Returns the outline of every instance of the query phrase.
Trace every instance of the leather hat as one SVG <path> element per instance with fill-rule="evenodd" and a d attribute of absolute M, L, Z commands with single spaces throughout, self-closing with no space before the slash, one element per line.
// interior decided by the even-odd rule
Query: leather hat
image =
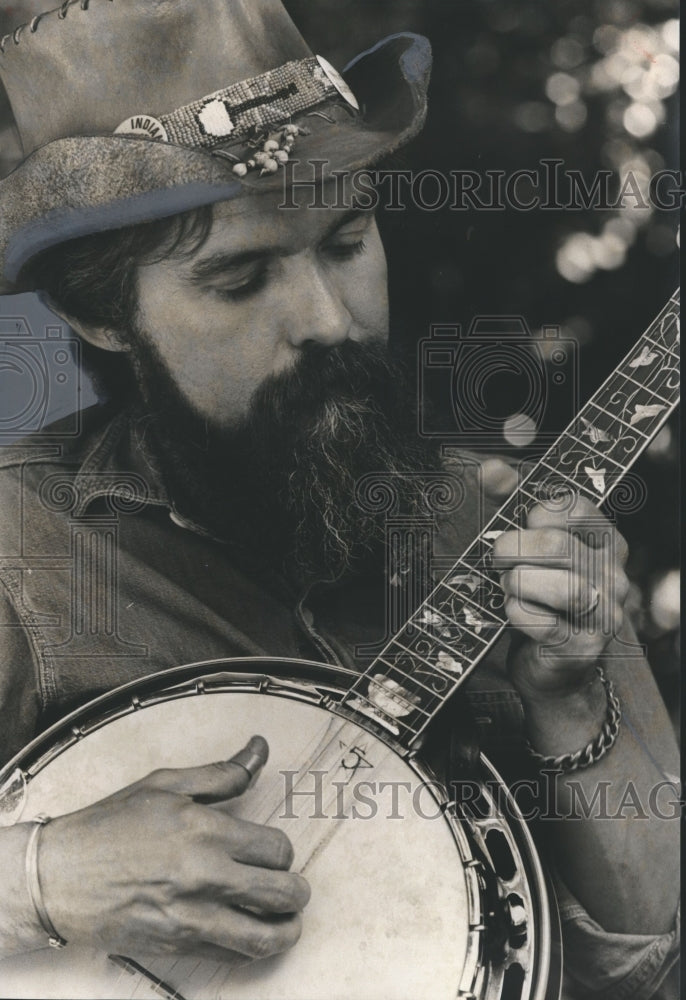
<path fill-rule="evenodd" d="M 343 79 L 323 58 L 313 55 L 279 0 L 67 0 L 58 7 L 38 14 L 0 40 L 0 76 L 9 97 L 23 149 L 22 162 L 0 182 L 0 273 L 9 286 L 36 253 L 75 237 L 170 216 L 252 191 L 268 190 L 313 174 L 312 161 L 323 161 L 322 173 L 368 167 L 412 138 L 424 123 L 431 56 L 429 41 L 412 33 L 391 35 L 350 62 Z"/>

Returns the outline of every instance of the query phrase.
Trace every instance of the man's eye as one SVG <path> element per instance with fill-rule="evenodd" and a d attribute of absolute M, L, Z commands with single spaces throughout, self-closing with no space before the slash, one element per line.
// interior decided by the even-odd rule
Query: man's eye
<path fill-rule="evenodd" d="M 347 260 L 363 253 L 366 249 L 366 243 L 364 239 L 361 239 L 356 242 L 352 243 L 329 244 L 324 247 L 325 253 L 330 257 L 336 260 Z"/>
<path fill-rule="evenodd" d="M 237 282 L 225 287 L 218 287 L 214 290 L 221 298 L 231 301 L 238 301 L 249 297 L 256 294 L 264 288 L 267 282 L 268 270 L 265 266 L 256 271 Z"/>

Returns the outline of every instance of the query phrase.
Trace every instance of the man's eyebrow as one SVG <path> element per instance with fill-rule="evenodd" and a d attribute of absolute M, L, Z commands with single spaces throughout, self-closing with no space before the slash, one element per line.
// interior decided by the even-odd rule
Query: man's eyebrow
<path fill-rule="evenodd" d="M 368 218 L 370 219 L 374 217 L 374 212 L 367 209 L 354 208 L 347 211 L 339 218 L 334 220 L 327 229 L 321 241 L 324 242 L 339 231 L 343 227 L 359 218 Z"/>
<path fill-rule="evenodd" d="M 232 270 L 258 262 L 266 257 L 279 252 L 279 247 L 264 247 L 259 249 L 241 252 L 225 251 L 219 251 L 206 258 L 195 263 L 190 270 L 190 281 L 199 284 Z"/>
<path fill-rule="evenodd" d="M 259 262 L 267 257 L 286 254 L 288 252 L 283 246 L 275 245 L 261 247 L 243 251 L 219 251 L 195 263 L 190 270 L 190 280 L 194 283 L 201 283 L 212 279 L 228 271 Z M 363 209 L 351 209 L 339 218 L 334 220 L 322 236 L 320 242 L 325 242 L 333 236 L 341 229 L 358 218 L 365 217 L 373 217 L 373 213 Z"/>

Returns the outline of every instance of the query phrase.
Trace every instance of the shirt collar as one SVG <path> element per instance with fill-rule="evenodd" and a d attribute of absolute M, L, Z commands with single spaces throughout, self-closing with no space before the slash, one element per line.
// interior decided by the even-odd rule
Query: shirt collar
<path fill-rule="evenodd" d="M 134 513 L 143 507 L 160 506 L 172 509 L 160 468 L 147 441 L 150 421 L 148 417 L 134 417 L 127 409 L 118 413 L 96 432 L 82 459 L 74 484 L 78 500 L 74 514 L 83 515 L 94 501 L 104 498 L 110 507 L 118 513 Z"/>
<path fill-rule="evenodd" d="M 165 508 L 176 525 L 197 534 L 221 542 L 202 526 L 188 518 L 177 510 L 166 488 L 162 472 L 149 439 L 151 432 L 151 419 L 149 415 L 136 415 L 127 409 L 116 414 L 97 435 L 85 454 L 75 479 L 77 503 L 73 513 L 83 516 L 94 501 L 104 498 L 112 513 L 134 514 L 147 507 Z"/>

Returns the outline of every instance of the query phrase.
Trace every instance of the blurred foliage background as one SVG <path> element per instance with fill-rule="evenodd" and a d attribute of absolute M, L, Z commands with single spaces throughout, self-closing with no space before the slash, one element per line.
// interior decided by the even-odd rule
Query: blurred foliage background
<path fill-rule="evenodd" d="M 403 155 L 403 169 L 506 171 L 540 168 L 542 159 L 560 159 L 564 170 L 580 170 L 589 183 L 597 170 L 612 170 L 617 190 L 630 170 L 646 200 L 650 177 L 661 169 L 678 169 L 678 5 L 673 0 L 436 0 L 285 0 L 285 5 L 311 45 L 341 69 L 353 56 L 394 31 L 412 30 L 430 37 L 435 56 L 429 118 L 424 134 Z M 578 399 L 585 400 L 620 361 L 678 284 L 677 210 L 637 209 L 629 196 L 623 209 L 504 211 L 425 211 L 411 207 L 379 219 L 389 254 L 394 335 L 410 347 L 428 334 L 431 323 L 466 324 L 477 314 L 519 314 L 533 331 L 553 324 L 576 343 L 581 357 Z M 677 713 L 679 673 L 678 476 L 677 420 L 673 418 L 633 469 L 648 487 L 644 505 L 619 523 L 631 546 L 630 574 L 635 583 L 633 615 L 672 713 Z M 7 31 L 36 12 L 56 5 L 45 0 L 23 0 L 0 7 L 0 31 Z M 15 163 L 18 150 L 7 105 L 0 100 L 0 170 Z M 502 451 L 524 458 L 530 452 L 517 439 L 503 437 Z M 560 430 L 572 416 L 562 403 L 548 414 Z M 507 386 L 500 386 L 497 404 L 508 408 Z"/>

